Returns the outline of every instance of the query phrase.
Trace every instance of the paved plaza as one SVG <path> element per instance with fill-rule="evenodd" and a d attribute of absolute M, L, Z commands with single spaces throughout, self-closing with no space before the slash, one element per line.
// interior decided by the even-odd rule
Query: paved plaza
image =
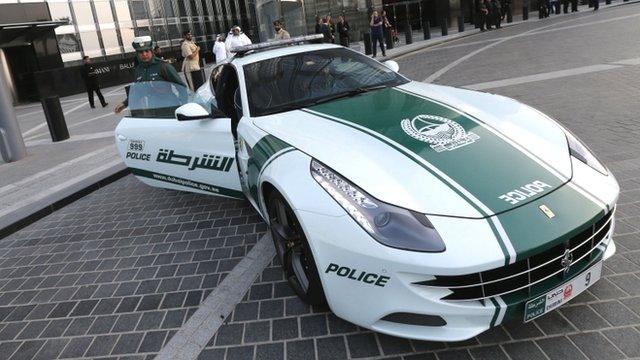
<path fill-rule="evenodd" d="M 563 307 L 531 322 L 512 321 L 461 343 L 412 341 L 375 333 L 337 318 L 329 309 L 305 305 L 292 293 L 271 251 L 256 279 L 234 303 L 227 317 L 210 319 L 223 323 L 201 345 L 183 354 L 202 359 L 348 359 L 353 358 L 416 359 L 617 359 L 640 358 L 640 128 L 640 4 L 629 4 L 592 12 L 585 9 L 575 14 L 526 23 L 471 36 L 398 57 L 400 72 L 415 80 L 482 90 L 518 99 L 547 113 L 582 138 L 611 170 L 621 185 L 615 232 L 617 254 L 604 263 L 602 280 Z M 152 188 L 128 175 L 0 240 L 0 358 L 13 359 L 99 358 L 104 359 L 152 359 L 177 335 L 191 333 L 196 312 L 205 310 L 202 304 L 234 287 L 226 281 L 264 240 L 268 228 L 247 202 Z M 105 125 L 114 126 L 117 120 L 106 117 Z"/>

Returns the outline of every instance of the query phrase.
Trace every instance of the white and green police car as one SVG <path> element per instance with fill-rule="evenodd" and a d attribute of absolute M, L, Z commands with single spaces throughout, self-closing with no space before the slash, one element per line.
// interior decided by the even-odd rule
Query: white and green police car
<path fill-rule="evenodd" d="M 142 181 L 152 186 L 248 200 L 267 222 L 288 281 L 299 297 L 312 304 L 326 303 L 336 315 L 355 324 L 387 334 L 416 339 L 454 341 L 470 338 L 511 318 L 527 322 L 567 302 L 601 278 L 602 263 L 616 252 L 612 237 L 619 187 L 613 176 L 580 141 L 558 123 L 533 108 L 503 96 L 411 81 L 396 72 L 399 66 L 391 60 L 383 64 L 351 50 L 331 44 L 294 44 L 304 38 L 233 49 L 237 55 L 214 68 L 207 83 L 191 96 L 174 83 L 137 83 L 132 86 L 129 98 L 130 112 L 116 128 L 117 145 L 126 165 Z"/>

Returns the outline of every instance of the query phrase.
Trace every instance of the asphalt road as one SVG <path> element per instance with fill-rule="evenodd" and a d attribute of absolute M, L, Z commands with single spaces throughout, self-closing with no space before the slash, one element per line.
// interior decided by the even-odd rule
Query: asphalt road
<path fill-rule="evenodd" d="M 397 58 L 403 73 L 415 80 L 480 89 L 512 97 L 546 112 L 583 138 L 613 172 L 623 188 L 618 207 L 615 239 L 619 252 L 604 265 L 603 279 L 567 305 L 526 325 L 514 321 L 461 343 L 449 343 L 410 341 L 373 333 L 338 319 L 326 309 L 310 308 L 292 295 L 277 264 L 269 264 L 199 356 L 203 359 L 335 359 L 375 357 L 401 359 L 621 359 L 640 357 L 640 148 L 638 120 L 640 112 L 640 5 L 631 4 L 609 9 L 557 17 L 476 35 Z M 0 355 L 13 358 L 99 357 L 144 359 L 153 357 L 184 325 L 204 300 L 253 246 L 266 229 L 247 203 L 149 188 L 128 176 L 0 241 Z"/>

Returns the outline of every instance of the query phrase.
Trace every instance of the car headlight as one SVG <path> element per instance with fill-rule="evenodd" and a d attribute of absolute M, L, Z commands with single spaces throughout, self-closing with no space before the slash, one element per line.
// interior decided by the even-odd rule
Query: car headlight
<path fill-rule="evenodd" d="M 445 245 L 438 233 L 425 215 L 379 201 L 345 179 L 316 160 L 311 160 L 311 173 L 313 177 L 320 185 L 359 225 L 377 241 L 384 245 L 405 250 L 425 252 L 441 252 L 445 250 Z"/>
<path fill-rule="evenodd" d="M 581 161 L 602 174 L 607 176 L 608 172 L 607 169 L 602 164 L 583 143 L 570 133 L 567 131 L 565 131 L 567 137 L 570 153 L 570 155 Z"/>

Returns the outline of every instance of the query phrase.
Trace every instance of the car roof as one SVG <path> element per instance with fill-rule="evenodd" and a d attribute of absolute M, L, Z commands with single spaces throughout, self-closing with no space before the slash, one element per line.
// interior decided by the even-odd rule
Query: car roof
<path fill-rule="evenodd" d="M 325 49 L 330 49 L 341 48 L 341 46 L 333 44 L 305 44 L 303 45 L 294 45 L 275 48 L 253 53 L 248 53 L 242 56 L 243 57 L 234 56 L 229 62 L 240 66 L 272 58 L 275 58 L 293 54 L 313 51 Z"/>

